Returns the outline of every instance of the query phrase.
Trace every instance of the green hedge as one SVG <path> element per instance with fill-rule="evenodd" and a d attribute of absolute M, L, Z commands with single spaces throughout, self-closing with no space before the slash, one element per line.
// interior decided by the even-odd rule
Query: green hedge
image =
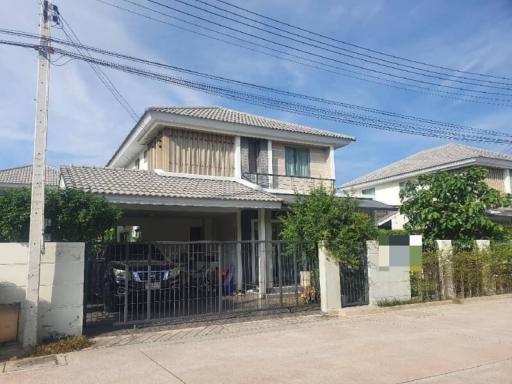
<path fill-rule="evenodd" d="M 425 301 L 432 300 L 438 300 L 442 298 L 440 268 L 452 274 L 453 292 L 460 298 L 508 293 L 512 293 L 512 242 L 507 243 L 493 243 L 489 249 L 481 251 L 475 250 L 470 251 L 458 250 L 441 261 L 439 251 L 428 251 L 423 253 L 423 260 L 422 271 L 411 273 L 411 296 Z"/>

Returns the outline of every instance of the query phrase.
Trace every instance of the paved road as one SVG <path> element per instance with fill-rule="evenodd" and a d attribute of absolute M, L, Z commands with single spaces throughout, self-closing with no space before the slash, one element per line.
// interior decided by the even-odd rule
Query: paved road
<path fill-rule="evenodd" d="M 60 366 L 46 367 L 44 363 L 40 368 L 0 374 L 0 383 L 152 383 L 419 383 L 501 383 L 512 384 L 512 297 L 508 296 L 448 305 L 423 306 L 360 316 L 353 312 L 351 316 L 333 319 L 310 314 L 300 317 L 205 327 L 194 330 L 164 331 L 141 334 L 129 338 L 122 336 L 100 339 L 96 348 L 59 357 Z"/>

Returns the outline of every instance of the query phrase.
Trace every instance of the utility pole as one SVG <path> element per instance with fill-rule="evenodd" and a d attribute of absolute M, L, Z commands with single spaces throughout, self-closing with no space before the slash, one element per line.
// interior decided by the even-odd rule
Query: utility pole
<path fill-rule="evenodd" d="M 32 169 L 32 185 L 29 242 L 28 276 L 23 315 L 22 343 L 24 348 L 28 348 L 37 344 L 40 273 L 41 257 L 44 251 L 44 216 L 45 194 L 46 149 L 47 139 L 50 60 L 50 30 L 54 12 L 51 1 L 45 0 L 41 2 L 40 25 L 40 46 L 38 52 L 37 94 L 33 160 Z"/>

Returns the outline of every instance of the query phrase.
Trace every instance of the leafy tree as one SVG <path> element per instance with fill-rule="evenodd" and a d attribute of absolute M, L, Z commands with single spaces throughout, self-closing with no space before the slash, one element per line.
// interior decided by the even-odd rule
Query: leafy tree
<path fill-rule="evenodd" d="M 365 248 L 365 241 L 375 237 L 376 229 L 372 219 L 367 215 L 358 210 L 356 200 L 349 197 L 342 198 L 323 188 L 312 190 L 309 195 L 297 195 L 297 200 L 290 208 L 286 215 L 282 220 L 283 228 L 280 236 L 285 240 L 300 241 L 306 241 L 310 248 L 315 247 L 318 243 L 323 241 L 332 258 L 347 263 L 353 263 L 361 250 Z"/>
<path fill-rule="evenodd" d="M 46 191 L 45 206 L 45 217 L 50 223 L 46 228 L 46 233 L 50 235 L 51 241 L 88 241 L 101 238 L 106 231 L 115 226 L 121 215 L 120 210 L 110 204 L 103 198 L 91 193 L 68 189 L 51 189 Z M 0 241 L 23 242 L 29 241 L 30 199 L 31 191 L 25 188 L 10 191 L 0 196 L 0 237 Z"/>
<path fill-rule="evenodd" d="M 471 167 L 464 171 L 455 173 L 439 172 L 419 176 L 416 180 L 407 182 L 400 194 L 402 205 L 399 211 L 409 218 L 405 228 L 411 232 L 423 234 L 425 240 L 430 243 L 437 239 L 449 239 L 454 240 L 456 246 L 466 247 L 472 240 L 488 238 L 499 239 L 503 237 L 505 233 L 504 227 L 489 220 L 487 209 L 509 206 L 511 202 L 510 196 L 505 195 L 489 187 L 485 182 L 488 172 L 485 168 Z"/>
<path fill-rule="evenodd" d="M 30 214 L 30 190 L 26 188 L 14 189 L 0 195 L 0 241 L 13 242 L 24 241 L 28 241 Z"/>

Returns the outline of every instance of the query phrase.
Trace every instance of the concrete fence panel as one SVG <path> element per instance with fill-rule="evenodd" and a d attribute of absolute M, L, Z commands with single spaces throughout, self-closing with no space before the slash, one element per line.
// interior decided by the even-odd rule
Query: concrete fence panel
<path fill-rule="evenodd" d="M 82 335 L 83 311 L 84 273 L 84 243 L 45 243 L 45 250 L 41 262 L 39 304 L 38 339 L 40 340 L 57 335 Z M 28 266 L 28 243 L 0 243 L 0 304 L 10 304 L 23 303 L 27 284 Z M 23 304 L 21 306 L 23 317 Z"/>
<path fill-rule="evenodd" d="M 383 236 L 379 237 L 379 241 L 367 241 L 369 303 L 372 305 L 387 301 L 398 300 L 403 301 L 411 299 L 410 272 L 421 269 L 422 242 L 422 237 L 417 235 L 405 236 Z"/>

